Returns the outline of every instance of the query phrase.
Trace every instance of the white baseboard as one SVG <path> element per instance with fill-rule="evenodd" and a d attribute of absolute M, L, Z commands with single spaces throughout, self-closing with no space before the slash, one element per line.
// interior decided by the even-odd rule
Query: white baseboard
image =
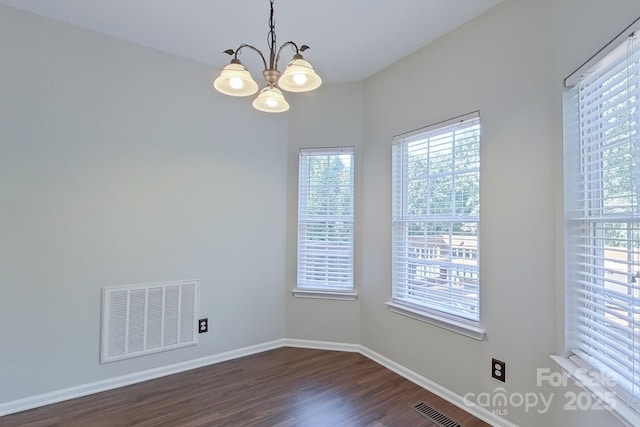
<path fill-rule="evenodd" d="M 319 341 L 296 339 L 284 339 L 284 346 L 302 348 L 325 350 L 333 351 L 354 352 L 361 353 L 362 346 L 355 344 Z"/>
<path fill-rule="evenodd" d="M 59 402 L 89 395 L 137 383 L 218 363 L 278 348 L 285 346 L 285 340 L 281 339 L 273 341 L 229 351 L 210 356 L 200 358 L 152 369 L 72 387 L 4 403 L 0 403 L 0 416 L 11 414 Z"/>
<path fill-rule="evenodd" d="M 356 344 L 294 339 L 280 339 L 277 340 L 175 364 L 143 371 L 38 395 L 0 404 L 0 416 L 11 414 L 67 400 L 150 380 L 161 377 L 194 369 L 282 347 L 291 347 L 359 353 L 436 395 L 461 408 L 478 418 L 494 426 L 503 427 L 519 427 L 482 407 L 465 405 L 463 397 L 372 350 L 366 347 Z"/>
<path fill-rule="evenodd" d="M 517 425 L 478 405 L 470 406 L 465 403 L 465 399 L 456 393 L 401 365 L 392 360 L 365 347 L 361 347 L 361 354 L 376 362 L 399 375 L 462 409 L 476 417 L 496 427 L 518 427 Z"/>
<path fill-rule="evenodd" d="M 472 407 L 466 404 L 463 397 L 394 361 L 366 347 L 354 344 L 292 339 L 284 339 L 285 346 L 326 350 L 353 352 L 357 352 L 370 359 L 430 392 L 451 403 L 480 419 L 496 427 L 518 427 L 517 425 L 508 421 L 483 407 L 476 405 Z"/>

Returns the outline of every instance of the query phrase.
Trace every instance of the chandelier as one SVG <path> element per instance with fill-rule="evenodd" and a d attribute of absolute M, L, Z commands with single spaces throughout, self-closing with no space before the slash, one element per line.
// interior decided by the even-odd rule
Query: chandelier
<path fill-rule="evenodd" d="M 255 94 L 258 90 L 258 86 L 247 69 L 237 57 L 242 49 L 248 48 L 258 53 L 263 61 L 264 67 L 263 75 L 267 84 L 253 101 L 252 106 L 261 111 L 275 113 L 287 111 L 289 106 L 280 89 L 291 92 L 305 92 L 313 90 L 319 87 L 322 81 L 309 62 L 303 59 L 301 53 L 310 48 L 306 45 L 299 46 L 292 41 L 285 42 L 276 52 L 276 37 L 274 15 L 274 0 L 270 0 L 269 31 L 268 35 L 269 55 L 268 63 L 261 51 L 252 45 L 242 43 L 236 50 L 230 49 L 223 52 L 233 57 L 230 63 L 223 68 L 213 84 L 214 88 L 224 94 L 232 96 L 247 96 Z M 278 70 L 278 63 L 282 49 L 290 45 L 295 52 L 292 60 L 288 64 L 283 73 Z"/>

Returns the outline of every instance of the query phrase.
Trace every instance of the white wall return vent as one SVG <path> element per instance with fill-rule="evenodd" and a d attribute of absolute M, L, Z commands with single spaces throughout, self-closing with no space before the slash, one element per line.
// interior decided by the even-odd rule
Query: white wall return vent
<path fill-rule="evenodd" d="M 101 363 L 105 363 L 148 354 L 197 344 L 197 308 L 199 304 L 199 280 L 190 280 L 139 285 L 117 286 L 103 288 L 102 301 Z"/>

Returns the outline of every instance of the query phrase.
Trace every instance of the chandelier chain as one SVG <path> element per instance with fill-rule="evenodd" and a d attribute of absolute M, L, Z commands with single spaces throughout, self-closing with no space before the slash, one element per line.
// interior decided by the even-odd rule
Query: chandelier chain
<path fill-rule="evenodd" d="M 274 8 L 274 0 L 270 0 L 270 11 L 269 26 L 270 30 L 268 34 L 268 38 L 267 40 L 270 51 L 270 62 L 269 64 L 271 69 L 275 69 L 275 65 L 276 37 L 275 29 Z"/>

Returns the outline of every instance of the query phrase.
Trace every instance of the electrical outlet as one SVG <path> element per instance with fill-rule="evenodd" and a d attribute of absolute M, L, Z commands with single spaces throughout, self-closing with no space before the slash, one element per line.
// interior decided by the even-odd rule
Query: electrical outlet
<path fill-rule="evenodd" d="M 505 382 L 506 382 L 506 363 L 497 359 L 493 358 L 492 359 L 492 368 L 491 366 L 492 373 L 492 377 L 500 381 Z"/>
<path fill-rule="evenodd" d="M 198 321 L 199 327 L 199 333 L 204 333 L 208 332 L 208 318 L 203 318 Z"/>

